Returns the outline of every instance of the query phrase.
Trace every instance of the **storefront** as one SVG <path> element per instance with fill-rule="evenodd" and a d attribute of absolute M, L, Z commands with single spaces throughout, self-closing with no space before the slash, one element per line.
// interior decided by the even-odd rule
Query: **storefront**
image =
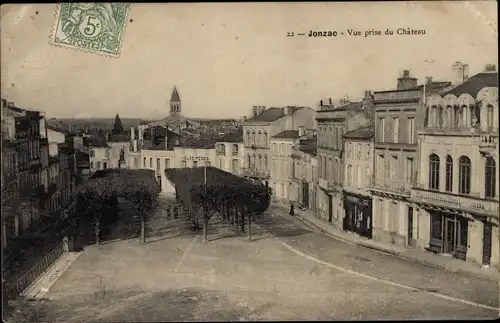
<path fill-rule="evenodd" d="M 371 239 L 372 237 L 372 202 L 370 198 L 359 195 L 351 194 L 344 191 L 344 205 L 345 215 L 343 221 L 343 230 L 354 232 L 361 236 Z"/>
<path fill-rule="evenodd" d="M 429 249 L 436 253 L 450 254 L 457 258 L 465 260 L 467 255 L 468 239 L 468 225 L 470 220 L 459 214 L 443 211 L 433 210 L 429 210 L 431 224 L 430 229 L 430 238 Z"/>

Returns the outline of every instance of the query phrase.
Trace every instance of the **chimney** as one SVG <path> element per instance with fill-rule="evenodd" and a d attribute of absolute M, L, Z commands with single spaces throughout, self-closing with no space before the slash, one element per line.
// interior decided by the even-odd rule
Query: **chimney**
<path fill-rule="evenodd" d="M 488 72 L 496 72 L 496 65 L 494 64 L 488 64 L 485 66 L 485 70 L 483 71 Z"/>
<path fill-rule="evenodd" d="M 132 141 L 135 140 L 135 131 L 134 127 L 131 127 L 130 132 L 130 138 Z"/>
<path fill-rule="evenodd" d="M 320 100 L 320 107 L 324 106 L 323 105 L 323 100 Z"/>
<path fill-rule="evenodd" d="M 261 109 L 259 114 L 260 114 L 266 111 L 266 106 L 261 106 Z"/>
<path fill-rule="evenodd" d="M 259 113 L 258 106 L 253 106 L 252 116 L 254 117 L 258 115 Z"/>
<path fill-rule="evenodd" d="M 8 108 L 14 108 L 15 107 L 14 102 L 8 102 L 7 105 Z"/>
<path fill-rule="evenodd" d="M 243 122 L 246 122 L 247 120 L 247 116 L 243 116 Z"/>
<path fill-rule="evenodd" d="M 364 93 L 364 99 L 366 99 L 371 100 L 372 98 L 372 94 L 370 90 L 365 90 Z"/>
<path fill-rule="evenodd" d="M 298 134 L 299 138 L 304 136 L 305 132 L 304 131 L 304 126 L 299 126 L 298 129 Z"/>
<path fill-rule="evenodd" d="M 327 99 L 329 100 L 329 104 L 330 106 L 334 103 L 332 103 L 332 99 L 331 98 Z"/>
<path fill-rule="evenodd" d="M 458 61 L 453 64 L 452 69 L 452 85 L 457 85 L 461 84 L 468 79 L 468 65 Z"/>
<path fill-rule="evenodd" d="M 314 134 L 314 130 L 312 129 L 307 129 L 305 132 L 306 137 L 307 139 L 311 139 L 312 138 Z"/>
<path fill-rule="evenodd" d="M 426 79 L 426 85 L 428 85 L 432 83 L 433 77 L 429 76 L 427 76 Z"/>
<path fill-rule="evenodd" d="M 169 127 L 167 124 L 165 127 L 165 136 L 164 140 L 165 150 L 168 150 L 168 143 L 169 137 L 168 133 L 169 131 Z"/>
<path fill-rule="evenodd" d="M 140 142 L 142 142 L 144 138 L 143 139 L 144 127 L 140 125 L 138 128 L 138 138 Z"/>
<path fill-rule="evenodd" d="M 399 90 L 403 90 L 415 87 L 417 86 L 417 79 L 412 77 L 410 77 L 410 71 L 408 70 L 404 70 L 402 76 L 403 77 L 398 78 L 397 81 L 397 89 Z"/>

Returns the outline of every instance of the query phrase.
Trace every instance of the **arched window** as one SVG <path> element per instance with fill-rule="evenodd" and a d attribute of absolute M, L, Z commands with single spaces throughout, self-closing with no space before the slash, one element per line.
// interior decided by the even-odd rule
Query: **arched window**
<path fill-rule="evenodd" d="M 262 157 L 259 153 L 258 158 L 258 168 L 261 169 L 262 169 Z"/>
<path fill-rule="evenodd" d="M 247 144 L 248 146 L 251 145 L 251 138 L 250 131 L 247 131 Z"/>
<path fill-rule="evenodd" d="M 267 172 L 268 168 L 268 159 L 266 154 L 264 157 L 264 168 Z"/>
<path fill-rule="evenodd" d="M 263 146 L 262 139 L 262 133 L 259 129 L 256 143 L 257 146 L 261 147 Z"/>
<path fill-rule="evenodd" d="M 252 133 L 252 140 L 251 145 L 256 145 L 256 134 L 254 130 Z"/>
<path fill-rule="evenodd" d="M 436 154 L 432 154 L 429 158 L 429 189 L 439 190 L 439 176 L 440 158 Z"/>
<path fill-rule="evenodd" d="M 266 131 L 264 131 L 263 134 L 263 138 L 264 142 L 263 143 L 264 147 L 266 147 L 267 149 L 268 145 L 268 135 Z"/>
<path fill-rule="evenodd" d="M 448 155 L 446 159 L 446 185 L 445 190 L 448 192 L 452 192 L 453 190 L 453 159 L 452 157 Z"/>
<path fill-rule="evenodd" d="M 485 197 L 490 198 L 492 198 L 496 196 L 496 166 L 495 161 L 492 157 L 488 157 L 486 160 L 485 171 Z"/>
<path fill-rule="evenodd" d="M 465 156 L 461 156 L 459 160 L 459 193 L 464 194 L 470 194 L 471 184 L 471 162 L 469 158 Z"/>
<path fill-rule="evenodd" d="M 494 110 L 492 105 L 488 105 L 487 108 L 487 126 L 489 131 L 492 127 L 493 129 L 494 115 Z"/>
<path fill-rule="evenodd" d="M 247 168 L 250 168 L 251 166 L 251 156 L 249 155 L 247 155 Z"/>

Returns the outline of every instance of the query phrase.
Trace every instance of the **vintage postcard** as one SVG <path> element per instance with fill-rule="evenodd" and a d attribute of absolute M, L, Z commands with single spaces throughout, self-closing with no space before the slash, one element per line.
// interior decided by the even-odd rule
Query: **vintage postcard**
<path fill-rule="evenodd" d="M 498 56 L 498 6 L 496 1 L 384 1 L 376 2 L 154 3 L 111 3 L 7 4 L 1 5 L 1 172 L 2 313 L 6 322 L 47 322 L 282 321 L 494 319 L 500 316 L 499 153 Z"/>

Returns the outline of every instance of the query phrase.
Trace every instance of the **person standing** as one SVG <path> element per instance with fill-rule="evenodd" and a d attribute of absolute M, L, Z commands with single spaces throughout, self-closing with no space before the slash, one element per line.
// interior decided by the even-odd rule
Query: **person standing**
<path fill-rule="evenodd" d="M 289 215 L 295 216 L 294 215 L 294 204 L 292 201 L 290 204 L 290 208 Z"/>

